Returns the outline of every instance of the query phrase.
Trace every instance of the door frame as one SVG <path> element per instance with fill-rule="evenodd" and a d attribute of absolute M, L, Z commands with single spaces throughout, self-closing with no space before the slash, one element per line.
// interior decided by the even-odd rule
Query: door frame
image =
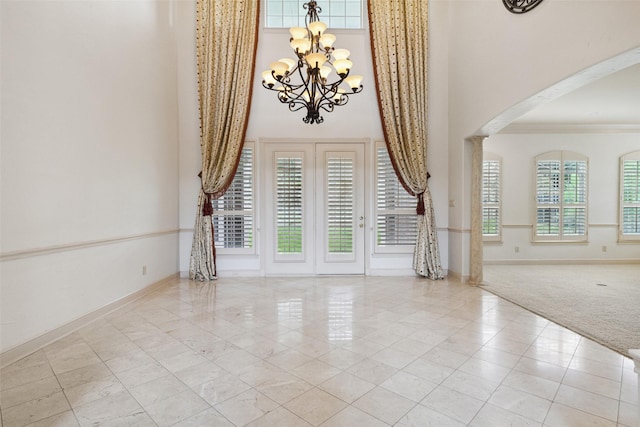
<path fill-rule="evenodd" d="M 320 143 L 315 145 L 315 177 L 314 208 L 315 222 L 314 226 L 315 236 L 315 271 L 317 275 L 363 275 L 365 271 L 365 241 L 366 237 L 365 226 L 367 220 L 365 198 L 366 169 L 365 150 L 363 144 L 353 143 Z M 342 152 L 352 155 L 354 178 L 354 187 L 353 238 L 352 242 L 353 252 L 349 254 L 328 254 L 328 247 L 326 223 L 327 191 L 326 168 L 320 166 L 326 165 L 327 155 L 340 153 Z"/>
<path fill-rule="evenodd" d="M 273 215 L 274 198 L 271 186 L 274 182 L 273 171 L 273 156 L 275 152 L 303 152 L 305 157 L 312 156 L 305 160 L 306 167 L 303 175 L 308 182 L 304 182 L 306 194 L 314 194 L 316 187 L 316 145 L 329 145 L 334 146 L 354 144 L 360 145 L 364 148 L 363 169 L 362 173 L 363 179 L 362 187 L 364 195 L 361 210 L 365 218 L 363 242 L 360 252 L 363 259 L 363 272 L 357 275 L 367 275 L 369 268 L 369 259 L 368 255 L 371 245 L 371 224 L 369 220 L 371 213 L 372 189 L 371 179 L 372 161 L 371 157 L 373 140 L 368 138 L 358 139 L 317 139 L 263 138 L 257 140 L 256 161 L 258 165 L 258 182 L 256 186 L 260 195 L 260 205 L 256 211 L 260 213 L 260 257 L 261 269 L 266 276 L 312 276 L 319 275 L 317 262 L 316 231 L 315 217 L 316 205 L 315 199 L 313 212 L 307 212 L 303 214 L 307 230 L 302 230 L 306 237 L 304 257 L 296 262 L 287 263 L 287 269 L 276 269 L 274 264 L 285 264 L 280 261 L 276 262 L 273 247 L 274 238 Z"/>

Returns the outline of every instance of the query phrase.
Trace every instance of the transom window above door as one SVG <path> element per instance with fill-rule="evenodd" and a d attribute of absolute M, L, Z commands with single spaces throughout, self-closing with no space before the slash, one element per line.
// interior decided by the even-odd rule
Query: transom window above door
<path fill-rule="evenodd" d="M 330 29 L 363 29 L 363 0 L 317 0 L 318 5 L 322 10 L 320 14 L 320 20 L 326 23 Z M 296 26 L 305 27 L 304 21 L 306 12 L 302 5 L 309 0 L 265 0 L 266 6 L 266 11 L 265 28 L 288 28 Z"/>

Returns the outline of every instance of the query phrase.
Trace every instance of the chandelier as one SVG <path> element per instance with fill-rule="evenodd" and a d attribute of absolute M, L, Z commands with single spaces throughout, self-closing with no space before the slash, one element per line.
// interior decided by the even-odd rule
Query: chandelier
<path fill-rule="evenodd" d="M 305 27 L 291 27 L 290 45 L 295 54 L 295 59 L 283 58 L 270 64 L 270 69 L 262 73 L 262 84 L 264 88 L 275 91 L 280 102 L 287 104 L 290 111 L 307 110 L 302 122 L 310 124 L 324 122 L 321 111 L 332 112 L 335 106 L 343 106 L 349 101 L 349 95 L 361 92 L 363 88 L 361 84 L 363 77 L 359 75 L 349 75 L 353 64 L 349 59 L 350 52 L 346 49 L 337 49 L 332 46 L 336 39 L 335 35 L 326 33 L 327 25 L 319 20 L 318 14 L 322 11 L 315 0 L 303 4 L 303 8 L 308 9 L 305 19 Z M 344 87 L 339 86 L 344 82 Z"/>

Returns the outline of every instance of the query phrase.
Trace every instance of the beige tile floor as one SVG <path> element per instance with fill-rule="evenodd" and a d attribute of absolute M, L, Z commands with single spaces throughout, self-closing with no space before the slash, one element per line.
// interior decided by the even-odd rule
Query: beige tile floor
<path fill-rule="evenodd" d="M 223 278 L 210 284 L 180 280 L 109 315 L 1 370 L 1 426 L 245 426 L 493 426 L 637 426 L 637 380 L 630 360 L 557 325 L 482 290 L 453 281 L 431 281 L 410 277 L 321 277 L 315 278 Z"/>

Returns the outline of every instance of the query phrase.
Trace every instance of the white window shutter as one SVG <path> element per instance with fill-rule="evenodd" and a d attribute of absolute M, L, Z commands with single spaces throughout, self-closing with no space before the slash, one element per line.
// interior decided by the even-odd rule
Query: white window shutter
<path fill-rule="evenodd" d="M 254 152 L 252 143 L 245 143 L 236 173 L 231 185 L 225 194 L 219 198 L 212 201 L 214 212 L 213 216 L 214 228 L 214 240 L 216 248 L 227 249 L 253 249 L 254 217 L 254 196 L 253 192 L 254 160 Z"/>
<path fill-rule="evenodd" d="M 302 254 L 303 215 L 303 159 L 300 157 L 283 157 L 276 157 L 276 213 L 277 253 L 282 254 Z"/>
<path fill-rule="evenodd" d="M 378 144 L 376 151 L 376 241 L 377 247 L 408 246 L 414 246 L 417 231 L 416 224 L 416 210 L 417 198 L 410 195 L 401 185 L 394 170 L 386 148 L 383 144 Z"/>
<path fill-rule="evenodd" d="M 621 228 L 621 240 L 640 240 L 640 151 L 623 156 L 621 167 Z"/>

